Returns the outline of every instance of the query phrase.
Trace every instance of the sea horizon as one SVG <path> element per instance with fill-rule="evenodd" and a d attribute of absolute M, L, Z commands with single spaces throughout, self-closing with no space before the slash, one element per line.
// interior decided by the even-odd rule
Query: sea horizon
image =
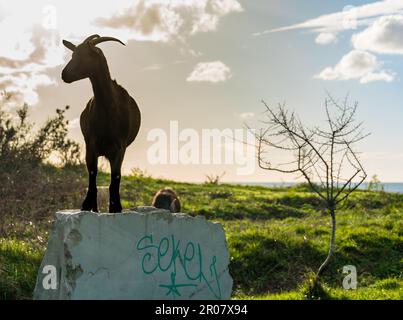
<path fill-rule="evenodd" d="M 263 186 L 265 187 L 272 188 L 289 187 L 297 185 L 302 183 L 304 182 L 230 182 L 230 184 L 238 185 Z M 379 189 L 386 192 L 397 193 L 403 193 L 403 182 L 382 182 L 380 183 L 379 184 Z M 359 187 L 360 190 L 368 190 L 370 183 L 371 182 L 363 182 Z"/>

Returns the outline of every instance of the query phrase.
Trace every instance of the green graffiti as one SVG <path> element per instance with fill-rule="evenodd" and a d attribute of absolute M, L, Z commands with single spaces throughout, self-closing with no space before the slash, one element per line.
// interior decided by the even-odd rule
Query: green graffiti
<path fill-rule="evenodd" d="M 176 272 L 172 272 L 171 275 L 170 280 L 171 278 L 171 284 L 167 285 L 160 285 L 160 287 L 163 287 L 168 289 L 166 296 L 167 295 L 172 294 L 173 296 L 178 295 L 176 296 L 181 296 L 180 292 L 179 292 L 178 288 L 183 287 L 197 287 L 197 285 L 193 284 L 176 284 Z"/>
<path fill-rule="evenodd" d="M 217 261 L 217 257 L 213 256 L 208 264 L 207 272 L 205 274 L 204 264 L 201 245 L 189 240 L 183 248 L 180 240 L 175 241 L 175 236 L 165 237 L 161 238 L 159 242 L 155 242 L 152 234 L 141 237 L 137 243 L 136 248 L 143 256 L 141 263 L 142 272 L 147 275 L 151 275 L 157 272 L 169 273 L 170 277 L 170 284 L 161 284 L 160 287 L 167 289 L 167 295 L 177 296 L 181 296 L 179 289 L 186 287 L 197 287 L 202 284 L 206 286 L 209 290 L 217 299 L 221 299 L 221 289 L 216 268 Z M 177 283 L 177 277 L 179 271 L 186 280 L 186 283 Z M 190 270 L 194 270 L 192 275 Z"/>

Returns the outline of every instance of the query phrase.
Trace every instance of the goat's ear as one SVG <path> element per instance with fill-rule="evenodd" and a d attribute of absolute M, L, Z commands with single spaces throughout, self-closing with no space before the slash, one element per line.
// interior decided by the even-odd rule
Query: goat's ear
<path fill-rule="evenodd" d="M 71 50 L 72 51 L 74 51 L 76 47 L 75 45 L 70 42 L 66 40 L 63 40 L 63 42 L 64 46 Z"/>

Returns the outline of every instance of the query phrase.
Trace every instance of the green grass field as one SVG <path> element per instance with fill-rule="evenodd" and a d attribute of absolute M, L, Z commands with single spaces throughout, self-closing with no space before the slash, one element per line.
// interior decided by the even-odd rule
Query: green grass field
<path fill-rule="evenodd" d="M 308 279 L 326 257 L 330 232 L 330 219 L 324 212 L 319 199 L 304 186 L 271 189 L 258 186 L 216 185 L 181 183 L 137 175 L 123 177 L 121 188 L 122 204 L 124 208 L 150 204 L 155 191 L 162 187 L 171 186 L 180 195 L 184 212 L 194 215 L 203 215 L 208 219 L 222 223 L 225 229 L 231 257 L 230 271 L 234 280 L 233 299 L 305 299 L 305 290 Z M 337 213 L 336 254 L 329 269 L 325 273 L 323 278 L 326 295 L 321 298 L 336 299 L 403 299 L 402 262 L 403 244 L 402 239 L 403 195 L 358 190 Z M 46 244 L 51 217 L 36 221 L 13 221 L 8 227 L 20 230 L 0 239 L 0 299 L 31 299 L 37 272 Z M 342 270 L 345 265 L 355 265 L 358 273 L 358 289 L 346 291 L 342 287 L 343 274 Z M 98 177 L 98 186 L 107 186 L 109 178 L 105 173 Z M 99 193 L 100 209 L 106 209 L 106 194 Z M 67 209 L 61 202 L 60 209 Z M 84 189 L 76 191 L 82 193 Z"/>

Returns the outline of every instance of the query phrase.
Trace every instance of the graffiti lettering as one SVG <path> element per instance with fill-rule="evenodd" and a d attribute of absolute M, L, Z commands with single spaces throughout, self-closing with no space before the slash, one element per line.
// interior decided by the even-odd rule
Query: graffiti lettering
<path fill-rule="evenodd" d="M 192 241 L 188 241 L 185 246 L 181 246 L 181 240 L 175 240 L 175 236 L 165 237 L 161 238 L 158 243 L 151 234 L 141 237 L 137 243 L 136 248 L 143 256 L 141 263 L 142 272 L 147 275 L 151 275 L 160 272 L 169 274 L 169 284 L 161 284 L 160 287 L 167 289 L 167 295 L 177 296 L 181 296 L 180 288 L 192 287 L 196 288 L 201 285 L 205 285 L 217 299 L 221 299 L 221 289 L 216 268 L 217 260 L 216 256 L 211 257 L 207 264 L 207 270 L 205 270 L 204 258 L 201 245 Z M 177 283 L 178 278 L 183 280 L 184 283 Z"/>

